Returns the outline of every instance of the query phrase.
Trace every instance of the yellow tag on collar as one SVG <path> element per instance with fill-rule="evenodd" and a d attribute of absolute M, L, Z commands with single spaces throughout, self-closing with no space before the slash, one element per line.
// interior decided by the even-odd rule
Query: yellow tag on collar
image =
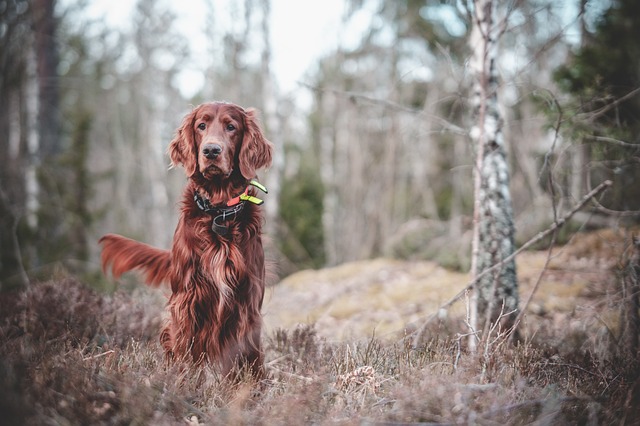
<path fill-rule="evenodd" d="M 244 201 L 248 201 L 254 204 L 258 205 L 262 205 L 264 202 L 263 200 L 253 196 L 244 193 L 240 195 L 240 199 Z"/>
<path fill-rule="evenodd" d="M 266 187 L 256 180 L 255 179 L 251 179 L 249 183 L 251 185 L 261 190 L 262 192 L 267 193 L 268 193 L 268 191 Z"/>

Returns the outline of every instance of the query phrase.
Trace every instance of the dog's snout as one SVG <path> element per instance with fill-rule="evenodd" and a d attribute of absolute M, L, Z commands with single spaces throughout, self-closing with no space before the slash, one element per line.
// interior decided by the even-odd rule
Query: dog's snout
<path fill-rule="evenodd" d="M 222 152 L 222 148 L 220 145 L 216 144 L 205 144 L 202 149 L 202 153 L 206 158 L 210 159 L 214 159 L 218 157 Z"/>

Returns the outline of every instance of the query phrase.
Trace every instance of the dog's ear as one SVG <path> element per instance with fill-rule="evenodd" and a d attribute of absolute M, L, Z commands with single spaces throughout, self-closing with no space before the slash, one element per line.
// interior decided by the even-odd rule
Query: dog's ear
<path fill-rule="evenodd" d="M 269 167 L 272 162 L 272 157 L 273 145 L 264 136 L 258 122 L 255 109 L 248 109 L 245 113 L 245 126 L 243 139 L 239 154 L 239 164 L 241 173 L 245 178 L 250 179 L 256 177 L 256 170 L 265 167 Z"/>
<path fill-rule="evenodd" d="M 182 165 L 185 169 L 185 174 L 189 177 L 195 174 L 197 167 L 197 157 L 194 132 L 193 128 L 197 110 L 195 109 L 185 116 L 181 125 L 177 130 L 174 138 L 171 142 L 168 148 L 168 153 L 171 160 L 171 167 Z"/>

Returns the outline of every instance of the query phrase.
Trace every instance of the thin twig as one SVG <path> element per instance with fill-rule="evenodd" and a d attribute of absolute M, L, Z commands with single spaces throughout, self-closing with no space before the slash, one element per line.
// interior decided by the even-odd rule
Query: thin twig
<path fill-rule="evenodd" d="M 593 112 L 585 112 L 580 115 L 587 115 L 586 119 L 591 122 L 595 121 L 599 117 L 618 105 L 619 104 L 634 96 L 640 92 L 640 86 L 625 95 L 604 106 L 598 110 Z"/>
<path fill-rule="evenodd" d="M 553 249 L 556 242 L 557 232 L 557 228 L 552 234 L 552 235 L 544 265 L 538 276 L 533 288 L 526 301 L 518 313 L 513 326 L 513 330 L 516 330 L 521 320 L 528 308 L 542 281 L 542 279 L 549 266 Z M 511 333 L 508 340 L 512 341 L 516 333 Z"/>
<path fill-rule="evenodd" d="M 593 199 L 592 202 L 597 210 L 602 213 L 613 216 L 622 217 L 635 217 L 640 216 L 640 210 L 634 210 L 622 211 L 610 209 L 604 206 L 597 200 Z M 589 189 L 590 182 L 587 178 L 587 189 Z"/>
<path fill-rule="evenodd" d="M 544 266 L 538 276 L 533 288 L 526 301 L 518 313 L 514 322 L 513 330 L 516 330 L 529 306 L 541 283 L 544 275 L 547 270 L 551 260 L 553 249 L 555 245 L 557 237 L 557 229 L 552 232 Z M 556 123 L 554 139 L 551 147 L 545 156 L 545 165 L 548 165 L 547 161 L 553 153 L 559 136 L 561 123 L 562 123 L 563 112 L 562 108 L 557 99 L 552 93 L 550 93 L 558 111 L 558 118 Z M 553 172 L 549 170 L 548 178 L 549 182 L 549 189 L 551 194 L 554 224 L 557 220 L 557 210 L 555 188 L 555 184 L 553 180 Z M 509 341 L 512 342 L 516 334 L 512 332 L 509 336 Z"/>
<path fill-rule="evenodd" d="M 549 170 L 549 175 L 552 176 L 552 172 L 550 164 L 550 159 L 551 159 L 558 141 L 560 133 L 560 128 L 562 124 L 563 120 L 563 110 L 559 102 L 555 96 L 550 90 L 544 89 L 551 97 L 553 103 L 558 110 L 558 115 L 554 129 L 554 138 L 552 144 L 550 148 L 545 155 L 544 162 L 539 175 L 539 179 L 540 181 L 543 172 L 547 169 Z M 553 190 L 553 182 L 550 182 L 551 190 Z"/>
<path fill-rule="evenodd" d="M 470 289 L 466 289 L 464 293 L 465 297 L 466 315 L 465 321 L 465 325 L 470 329 L 470 333 L 463 335 L 466 336 L 474 336 L 477 344 L 480 342 L 479 333 L 475 329 L 472 323 L 471 316 L 471 302 L 469 294 Z"/>
<path fill-rule="evenodd" d="M 354 100 L 362 100 L 369 103 L 405 112 L 419 116 L 427 116 L 439 122 L 443 127 L 445 129 L 454 133 L 466 136 L 468 133 L 465 129 L 447 121 L 443 118 L 432 114 L 428 114 L 422 109 L 414 109 L 386 99 L 382 99 L 369 96 L 362 93 L 320 87 L 311 85 L 306 83 L 300 82 L 301 85 L 311 90 L 318 92 L 330 93 Z"/>
<path fill-rule="evenodd" d="M 479 274 L 472 280 L 458 293 L 438 308 L 435 313 L 429 316 L 425 321 L 420 329 L 413 332 L 404 337 L 414 336 L 413 343 L 414 348 L 418 345 L 427 326 L 437 315 L 440 310 L 449 308 L 454 303 L 464 296 L 465 292 L 472 288 L 477 280 L 489 273 L 501 267 L 506 263 L 514 259 L 517 255 L 533 246 L 558 229 L 565 225 L 567 221 L 587 204 L 592 199 L 611 186 L 613 182 L 606 180 L 599 185 L 583 197 L 583 198 L 572 210 L 556 221 L 546 230 L 539 233 L 524 244 L 516 251 L 501 261 L 491 267 L 486 269 Z"/>
<path fill-rule="evenodd" d="M 601 136 L 596 136 L 591 135 L 587 136 L 587 138 L 595 140 L 595 141 L 609 143 L 628 148 L 638 149 L 640 148 L 640 144 L 632 143 L 609 137 Z"/>
<path fill-rule="evenodd" d="M 113 350 L 108 350 L 108 351 L 95 355 L 87 357 L 83 357 L 83 361 L 86 361 L 95 359 L 99 358 L 115 353 L 115 351 Z"/>

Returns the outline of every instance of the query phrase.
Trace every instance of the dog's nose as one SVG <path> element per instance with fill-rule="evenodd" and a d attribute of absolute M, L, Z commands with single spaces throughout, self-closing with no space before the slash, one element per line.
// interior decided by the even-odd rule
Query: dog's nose
<path fill-rule="evenodd" d="M 216 144 L 208 144 L 203 146 L 202 151 L 203 155 L 207 158 L 210 159 L 214 159 L 218 157 L 221 153 L 222 152 L 222 148 L 220 145 Z"/>

